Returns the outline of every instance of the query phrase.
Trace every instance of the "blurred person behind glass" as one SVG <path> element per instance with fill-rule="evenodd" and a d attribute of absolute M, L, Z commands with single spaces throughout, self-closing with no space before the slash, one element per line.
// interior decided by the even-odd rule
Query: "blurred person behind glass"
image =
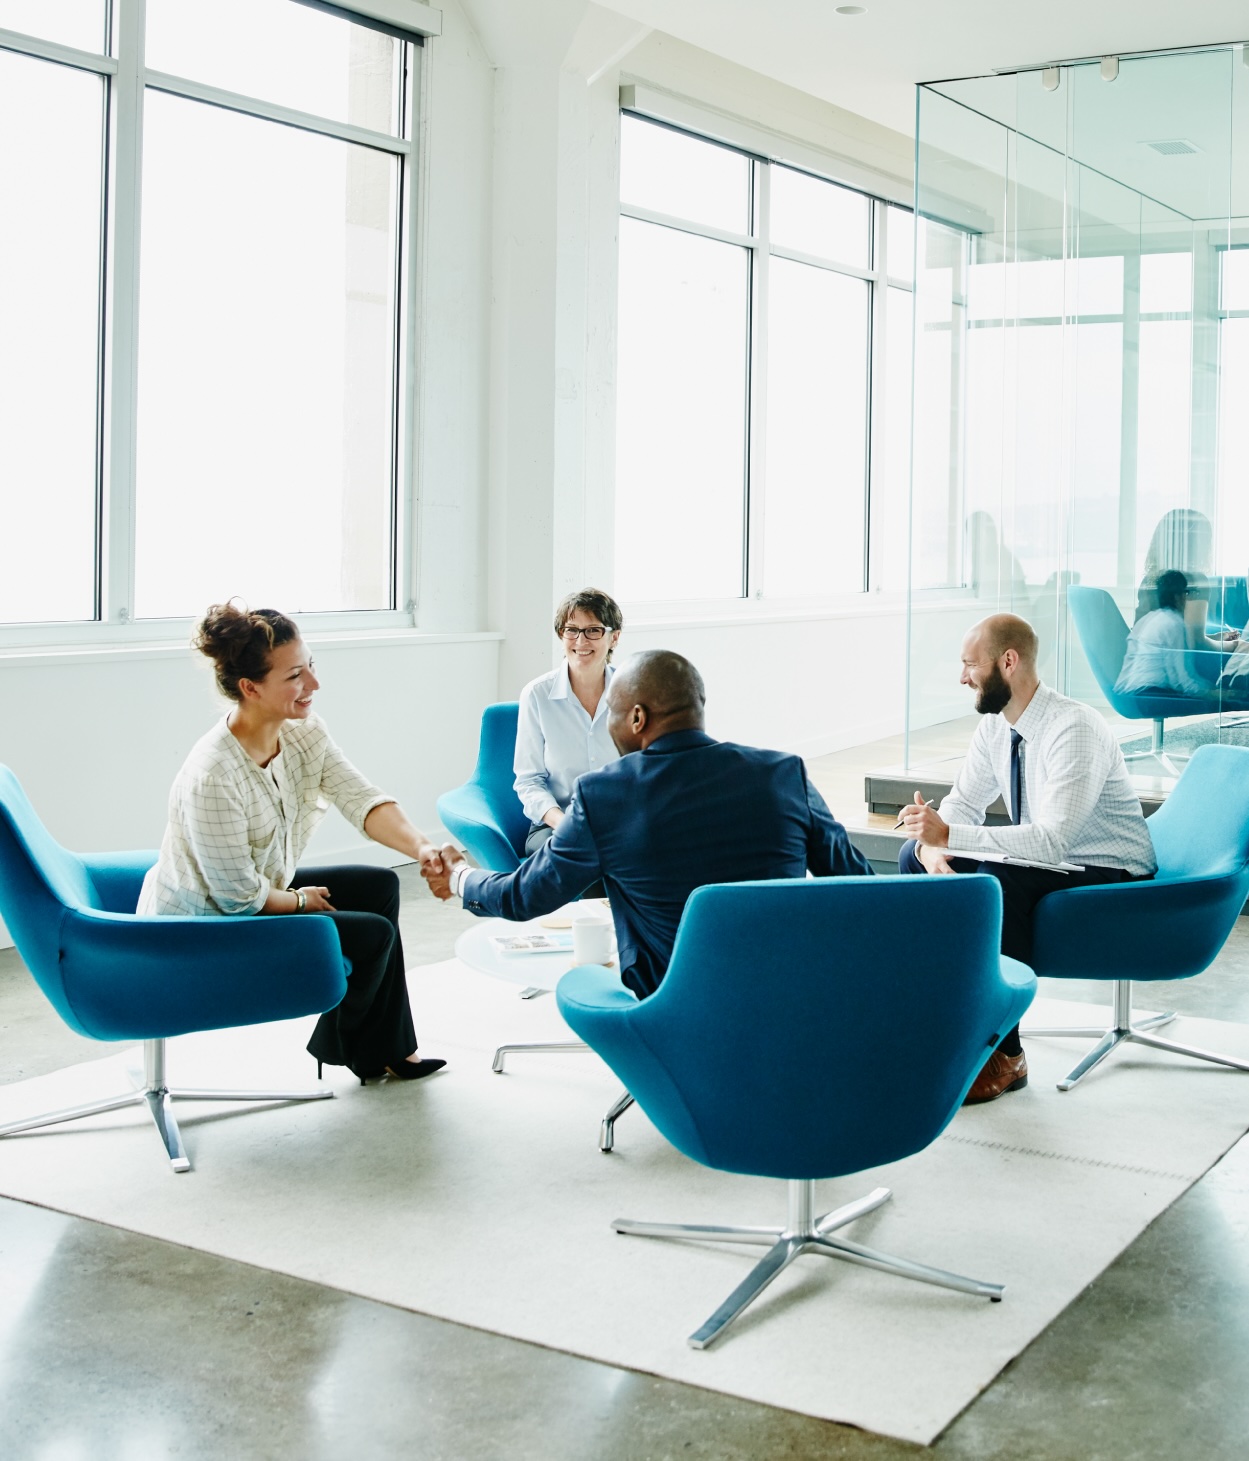
<path fill-rule="evenodd" d="M 1168 572 L 1179 572 L 1186 580 L 1187 595 L 1184 610 L 1188 649 L 1220 650 L 1239 637 L 1235 627 L 1215 626 L 1217 637 L 1209 637 L 1208 628 L 1212 597 L 1217 594 L 1211 582 L 1214 557 L 1214 537 L 1212 525 L 1204 513 L 1192 508 L 1175 508 L 1164 514 L 1155 527 L 1146 554 L 1142 578 L 1137 590 L 1136 623 L 1161 607 L 1158 590 L 1160 577 Z"/>
<path fill-rule="evenodd" d="M 1177 570 L 1166 570 L 1158 575 L 1154 589 L 1157 607 L 1140 616 L 1129 633 L 1124 660 L 1114 688 L 1121 693 L 1136 693 L 1157 690 L 1199 697 L 1213 693 L 1210 679 L 1202 679 L 1196 671 L 1193 657 L 1189 653 L 1186 607 L 1190 590 L 1185 574 Z"/>

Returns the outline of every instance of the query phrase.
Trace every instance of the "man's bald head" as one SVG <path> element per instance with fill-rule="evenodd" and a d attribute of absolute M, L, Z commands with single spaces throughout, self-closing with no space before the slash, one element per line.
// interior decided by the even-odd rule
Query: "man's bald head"
<path fill-rule="evenodd" d="M 1017 615 L 1002 613 L 987 617 L 973 627 L 970 633 L 978 635 L 983 654 L 989 659 L 998 660 L 1009 649 L 1014 649 L 1022 666 L 1035 670 L 1039 648 L 1038 638 L 1030 623 Z"/>
<path fill-rule="evenodd" d="M 608 691 L 608 728 L 614 742 L 622 754 L 642 749 L 660 736 L 676 731 L 703 728 L 706 694 L 701 676 L 695 667 L 681 655 L 665 650 L 650 650 L 636 654 L 617 670 Z"/>
<path fill-rule="evenodd" d="M 1012 726 L 1030 701 L 1039 684 L 1036 670 L 1038 639 L 1031 625 L 1015 614 L 997 614 L 982 620 L 969 630 L 963 642 L 961 682 L 976 691 L 975 709 L 981 714 L 1003 713 Z"/>

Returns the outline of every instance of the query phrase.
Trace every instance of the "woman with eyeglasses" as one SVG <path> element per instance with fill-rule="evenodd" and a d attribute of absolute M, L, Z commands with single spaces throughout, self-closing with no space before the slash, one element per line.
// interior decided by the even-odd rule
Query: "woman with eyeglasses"
<path fill-rule="evenodd" d="M 614 671 L 610 660 L 624 622 L 620 607 L 606 592 L 588 587 L 565 598 L 556 609 L 554 627 L 566 660 L 559 668 L 533 680 L 522 690 L 514 764 L 515 789 L 531 825 L 525 846 L 527 856 L 548 841 L 568 808 L 577 777 L 619 758 L 607 730 L 606 688 Z"/>

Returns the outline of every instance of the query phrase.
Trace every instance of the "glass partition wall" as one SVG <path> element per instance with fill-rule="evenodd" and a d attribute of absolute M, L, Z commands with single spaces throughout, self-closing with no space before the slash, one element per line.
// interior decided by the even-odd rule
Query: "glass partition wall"
<path fill-rule="evenodd" d="M 1166 786 L 1196 742 L 1249 736 L 1249 645 L 1237 649 L 1249 610 L 1249 69 L 1239 46 L 1126 58 L 918 87 L 913 438 L 906 764 L 917 769 L 961 752 L 975 723 L 968 692 L 958 684 L 961 639 L 972 622 L 1000 610 L 1024 615 L 1041 635 L 1043 678 L 1106 714 L 1134 758 L 1132 772 Z"/>

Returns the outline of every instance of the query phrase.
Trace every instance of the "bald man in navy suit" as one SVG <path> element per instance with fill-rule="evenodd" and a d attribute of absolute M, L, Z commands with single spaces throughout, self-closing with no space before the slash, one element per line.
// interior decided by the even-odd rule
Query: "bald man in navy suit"
<path fill-rule="evenodd" d="M 640 998 L 655 992 L 666 973 L 682 912 L 692 891 L 706 884 L 806 876 L 869 875 L 873 871 L 810 783 L 801 757 L 715 740 L 704 731 L 705 690 L 700 674 L 689 661 L 671 651 L 646 651 L 618 670 L 608 689 L 608 729 L 623 759 L 579 778 L 569 810 L 550 840 L 512 874 L 470 868 L 453 845 L 443 849 L 443 872 L 429 877 L 432 890 L 443 899 L 459 895 L 474 914 L 524 921 L 555 911 L 601 878 L 609 896 L 617 934 L 622 982 Z"/>

